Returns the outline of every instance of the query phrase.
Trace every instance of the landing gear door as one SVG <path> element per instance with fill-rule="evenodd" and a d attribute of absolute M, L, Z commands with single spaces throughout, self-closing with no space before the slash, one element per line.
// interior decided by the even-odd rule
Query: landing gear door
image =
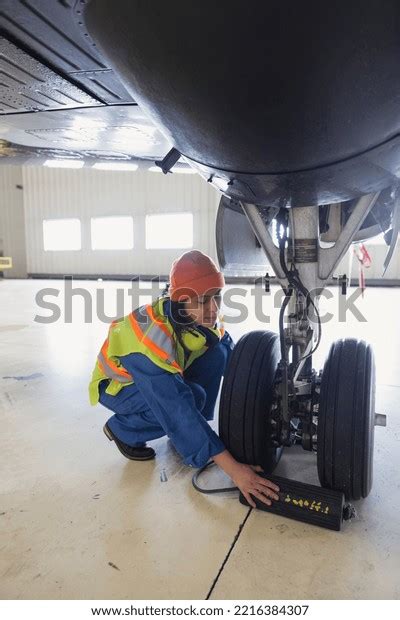
<path fill-rule="evenodd" d="M 216 238 L 217 254 L 220 267 L 226 276 L 259 277 L 265 275 L 266 271 L 272 270 L 259 243 L 239 203 L 232 201 L 223 195 L 218 208 L 216 226 Z"/>

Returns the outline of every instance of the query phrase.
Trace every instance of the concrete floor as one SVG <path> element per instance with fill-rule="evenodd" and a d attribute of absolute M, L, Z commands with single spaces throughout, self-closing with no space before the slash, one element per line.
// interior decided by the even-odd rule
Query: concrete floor
<path fill-rule="evenodd" d="M 49 314 L 35 305 L 35 293 L 46 286 L 62 290 L 62 281 L 0 281 L 0 412 L 1 416 L 0 595 L 3 599 L 206 599 L 340 599 L 400 599 L 400 409 L 400 332 L 397 324 L 400 293 L 397 289 L 370 289 L 357 305 L 369 321 L 360 324 L 350 317 L 346 325 L 333 320 L 324 326 L 323 340 L 313 365 L 320 368 L 332 340 L 346 335 L 365 338 L 373 344 L 377 361 L 377 411 L 388 415 L 388 427 L 376 429 L 374 487 L 368 499 L 356 503 L 358 518 L 336 533 L 249 509 L 238 503 L 236 493 L 220 496 L 199 495 L 191 486 L 192 470 L 184 466 L 167 439 L 152 442 L 158 453 L 155 461 L 144 463 L 127 462 L 104 436 L 101 429 L 109 414 L 102 407 L 90 408 L 87 398 L 87 385 L 99 346 L 108 328 L 95 317 L 92 323 L 84 323 L 81 299 L 75 300 L 72 325 L 61 321 L 47 325 L 33 321 L 36 314 Z M 318 484 L 315 456 L 296 448 L 286 452 L 276 473 Z M 96 289 L 105 288 L 108 307 L 112 308 L 116 287 L 128 289 L 123 283 L 77 282 L 73 285 L 86 288 L 94 298 Z M 249 319 L 239 324 L 226 326 L 236 340 L 243 332 L 260 327 L 248 297 Z M 204 482 L 225 485 L 228 481 L 217 471 Z M 277 308 L 270 324 L 261 328 L 277 328 Z M 273 305 L 269 297 L 263 306 L 266 310 Z M 337 307 L 336 296 L 326 307 Z"/>

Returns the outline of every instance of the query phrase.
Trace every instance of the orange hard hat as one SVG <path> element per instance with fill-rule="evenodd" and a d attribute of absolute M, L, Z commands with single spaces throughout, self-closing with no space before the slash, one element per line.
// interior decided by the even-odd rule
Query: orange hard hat
<path fill-rule="evenodd" d="M 170 273 L 169 282 L 170 280 L 169 294 L 172 301 L 176 301 L 182 296 L 187 296 L 190 298 L 206 294 L 210 289 L 221 289 L 225 284 L 224 277 L 213 260 L 209 256 L 198 250 L 191 250 L 183 254 L 173 262 Z"/>

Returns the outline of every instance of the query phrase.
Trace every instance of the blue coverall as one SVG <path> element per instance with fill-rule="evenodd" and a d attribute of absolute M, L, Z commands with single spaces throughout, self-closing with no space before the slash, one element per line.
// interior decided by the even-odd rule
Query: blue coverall
<path fill-rule="evenodd" d="M 196 359 L 182 375 L 171 373 L 159 367 L 141 353 L 133 353 L 120 358 L 123 365 L 134 377 L 135 383 L 127 386 L 114 396 L 105 393 L 108 381 L 102 381 L 100 385 L 100 403 L 115 413 L 106 423 L 118 439 L 131 446 L 143 446 L 145 442 L 167 435 L 188 466 L 201 467 L 211 458 L 225 449 L 224 445 L 207 421 L 213 419 L 215 405 L 221 380 L 234 344 L 226 331 L 223 338 L 212 346 L 200 357 Z"/>

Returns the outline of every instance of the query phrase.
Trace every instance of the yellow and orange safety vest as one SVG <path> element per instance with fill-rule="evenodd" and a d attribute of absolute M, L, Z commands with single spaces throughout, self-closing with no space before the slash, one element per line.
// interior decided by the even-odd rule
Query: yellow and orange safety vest
<path fill-rule="evenodd" d="M 168 317 L 164 312 L 164 305 L 169 297 L 160 297 L 155 302 L 141 306 L 128 315 L 111 323 L 107 337 L 99 353 L 89 387 L 89 397 L 92 405 L 97 404 L 99 399 L 99 383 L 104 379 L 110 380 L 105 392 L 111 395 L 115 395 L 124 387 L 135 382 L 134 378 L 122 365 L 120 358 L 134 352 L 142 353 L 158 366 L 172 373 L 182 373 L 196 359 L 207 351 L 206 338 L 198 331 L 189 332 L 185 338 L 185 346 L 191 352 L 186 361 L 183 346 L 174 338 L 174 330 Z M 225 331 L 221 321 L 212 331 L 221 339 Z"/>

